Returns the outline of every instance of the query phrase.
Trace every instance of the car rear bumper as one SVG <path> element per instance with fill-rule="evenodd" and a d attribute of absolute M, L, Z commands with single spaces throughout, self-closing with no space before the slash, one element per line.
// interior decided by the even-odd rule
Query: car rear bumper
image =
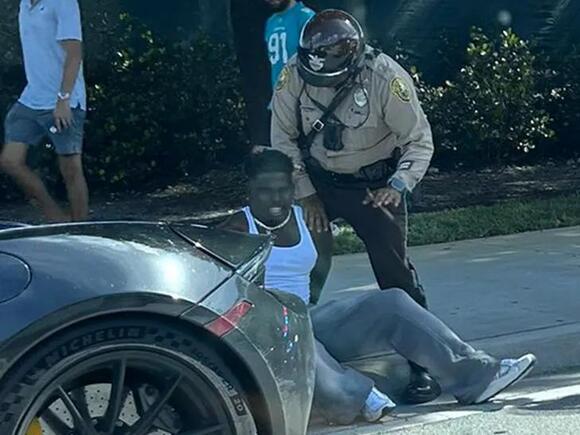
<path fill-rule="evenodd" d="M 259 410 L 266 413 L 275 435 L 304 435 L 307 429 L 314 389 L 314 341 L 310 319 L 306 305 L 297 297 L 287 294 L 266 291 L 236 275 L 201 303 L 204 307 L 215 313 L 222 314 L 234 305 L 237 300 L 244 299 L 252 303 L 253 307 L 232 331 L 221 338 L 250 369 L 264 399 L 266 410 Z M 187 317 L 200 312 L 197 308 L 183 316 Z"/>

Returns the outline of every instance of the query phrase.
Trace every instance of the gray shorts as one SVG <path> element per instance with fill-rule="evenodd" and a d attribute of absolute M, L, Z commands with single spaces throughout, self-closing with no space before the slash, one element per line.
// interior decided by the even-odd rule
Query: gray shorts
<path fill-rule="evenodd" d="M 81 154 L 82 150 L 84 124 L 86 112 L 79 108 L 72 109 L 73 117 L 73 122 L 70 127 L 60 132 L 56 132 L 52 110 L 38 110 L 32 109 L 16 101 L 9 111 L 5 119 L 5 144 L 12 143 L 21 143 L 32 146 L 40 144 L 44 138 L 50 139 L 58 155 L 68 155 Z"/>

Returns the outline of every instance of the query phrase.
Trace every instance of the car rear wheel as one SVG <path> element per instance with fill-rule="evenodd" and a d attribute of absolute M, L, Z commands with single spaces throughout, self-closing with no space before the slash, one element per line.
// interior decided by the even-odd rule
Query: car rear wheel
<path fill-rule="evenodd" d="M 219 355 L 191 332 L 153 320 L 143 319 L 98 321 L 72 329 L 40 346 L 6 377 L 0 388 L 0 434 L 35 435 L 39 433 L 50 435 L 213 435 L 256 434 L 256 428 L 253 418 L 240 389 Z"/>

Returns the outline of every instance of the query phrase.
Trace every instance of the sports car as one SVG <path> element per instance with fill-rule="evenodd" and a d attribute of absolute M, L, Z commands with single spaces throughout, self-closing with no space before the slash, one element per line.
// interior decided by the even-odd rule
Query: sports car
<path fill-rule="evenodd" d="M 272 244 L 268 238 L 217 230 L 198 225 L 179 223 L 117 221 L 31 226 L 0 224 L 0 435 L 94 435 L 305 434 L 314 390 L 314 344 L 307 308 L 296 296 L 262 288 L 264 264 Z"/>

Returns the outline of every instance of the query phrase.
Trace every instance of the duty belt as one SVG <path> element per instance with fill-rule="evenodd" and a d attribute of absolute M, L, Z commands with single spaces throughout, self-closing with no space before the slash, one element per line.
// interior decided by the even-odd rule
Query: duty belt
<path fill-rule="evenodd" d="M 379 161 L 361 168 L 360 170 L 352 174 L 346 174 L 338 173 L 324 169 L 317 160 L 312 157 L 306 160 L 306 168 L 310 176 L 317 180 L 337 186 L 341 186 L 349 188 L 369 188 L 374 189 L 387 186 L 387 182 L 396 170 L 397 162 L 394 158 Z"/>

